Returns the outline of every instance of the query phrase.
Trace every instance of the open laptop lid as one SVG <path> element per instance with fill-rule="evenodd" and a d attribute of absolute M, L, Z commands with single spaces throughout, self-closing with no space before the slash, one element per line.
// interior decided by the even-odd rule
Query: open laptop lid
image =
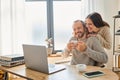
<path fill-rule="evenodd" d="M 46 47 L 45 46 L 37 45 L 31 45 L 23 44 L 23 48 L 25 63 L 26 67 L 31 69 L 39 71 L 45 73 L 49 74 L 48 64 L 47 57 Z"/>

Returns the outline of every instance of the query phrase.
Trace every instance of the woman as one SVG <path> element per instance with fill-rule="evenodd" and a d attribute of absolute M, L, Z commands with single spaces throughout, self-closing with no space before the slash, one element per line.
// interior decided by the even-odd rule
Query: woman
<path fill-rule="evenodd" d="M 96 12 L 89 14 L 86 18 L 85 22 L 89 32 L 88 38 L 90 36 L 96 36 L 100 41 L 100 42 L 104 48 L 108 49 L 112 48 L 111 47 L 112 40 L 111 42 L 112 38 L 111 40 L 110 28 L 109 24 L 104 21 L 103 20 L 100 14 Z"/>

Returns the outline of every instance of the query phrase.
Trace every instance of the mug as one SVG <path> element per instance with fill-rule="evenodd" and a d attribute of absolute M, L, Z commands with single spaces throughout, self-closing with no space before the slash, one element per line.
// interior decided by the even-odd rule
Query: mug
<path fill-rule="evenodd" d="M 86 67 L 87 68 L 86 64 L 77 64 L 76 67 L 78 70 L 78 71 L 82 72 L 85 71 Z"/>

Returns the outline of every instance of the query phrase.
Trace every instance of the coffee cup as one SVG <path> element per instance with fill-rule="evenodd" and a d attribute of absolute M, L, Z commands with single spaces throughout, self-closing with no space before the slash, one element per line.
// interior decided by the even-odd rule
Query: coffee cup
<path fill-rule="evenodd" d="M 87 67 L 86 64 L 77 64 L 76 67 L 78 70 L 78 71 L 83 72 L 84 72 Z"/>

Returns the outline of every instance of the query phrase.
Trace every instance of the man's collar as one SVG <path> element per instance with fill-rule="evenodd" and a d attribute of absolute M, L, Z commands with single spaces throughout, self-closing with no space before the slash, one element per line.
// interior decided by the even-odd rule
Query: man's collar
<path fill-rule="evenodd" d="M 85 34 L 82 38 L 78 38 L 78 41 L 86 41 L 87 37 Z"/>

